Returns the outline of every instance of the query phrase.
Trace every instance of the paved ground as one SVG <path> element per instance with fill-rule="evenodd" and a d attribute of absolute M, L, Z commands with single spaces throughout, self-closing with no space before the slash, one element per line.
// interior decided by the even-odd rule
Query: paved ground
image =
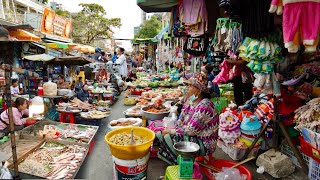
<path fill-rule="evenodd" d="M 104 137 L 107 131 L 107 124 L 110 119 L 117 119 L 123 117 L 123 111 L 129 107 L 123 105 L 123 96 L 120 96 L 118 101 L 112 106 L 112 114 L 108 119 L 104 119 L 95 138 L 95 145 L 93 150 L 84 163 L 78 174 L 76 178 L 79 179 L 102 180 L 113 180 L 113 175 L 111 155 L 107 145 L 104 140 Z M 149 161 L 148 174 L 148 180 L 155 180 L 159 177 L 164 175 L 167 164 L 157 159 L 152 159 Z M 246 167 L 250 169 L 253 174 L 253 180 L 264 180 L 275 179 L 266 173 L 262 175 L 255 172 L 257 168 L 254 161 L 253 161 L 246 164 Z M 309 179 L 299 169 L 295 173 L 288 177 L 282 179 L 295 180 L 300 180 Z M 221 149 L 217 148 L 214 156 L 218 159 L 231 159 Z"/>

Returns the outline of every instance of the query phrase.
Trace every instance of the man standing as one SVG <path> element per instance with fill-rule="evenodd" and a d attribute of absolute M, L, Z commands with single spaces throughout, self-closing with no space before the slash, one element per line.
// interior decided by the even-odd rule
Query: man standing
<path fill-rule="evenodd" d="M 96 61 L 101 61 L 102 60 L 101 49 L 100 48 L 96 48 L 95 50 L 94 59 Z"/>
<path fill-rule="evenodd" d="M 124 54 L 125 49 L 120 47 L 120 48 L 117 49 L 117 54 L 118 52 L 119 57 L 116 61 L 116 63 L 119 67 L 119 71 L 123 79 L 125 79 L 127 77 L 128 73 L 126 58 Z"/>

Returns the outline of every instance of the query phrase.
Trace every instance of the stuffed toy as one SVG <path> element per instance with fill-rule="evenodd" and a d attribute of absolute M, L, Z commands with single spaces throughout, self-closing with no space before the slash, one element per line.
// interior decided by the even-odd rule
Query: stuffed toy
<path fill-rule="evenodd" d="M 319 42 L 320 20 L 320 0 L 272 0 L 271 5 L 269 11 L 271 13 L 275 13 L 275 12 L 279 15 L 283 14 L 283 34 L 284 38 L 285 48 L 287 48 L 290 53 L 297 53 L 301 40 L 305 47 L 306 52 L 315 52 L 317 45 Z"/>

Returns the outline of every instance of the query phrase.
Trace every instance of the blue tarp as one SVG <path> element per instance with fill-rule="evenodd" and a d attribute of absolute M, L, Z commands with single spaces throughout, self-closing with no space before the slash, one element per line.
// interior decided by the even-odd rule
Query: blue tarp
<path fill-rule="evenodd" d="M 154 38 L 158 39 L 162 39 L 164 37 L 165 33 L 167 33 L 169 29 L 169 23 L 166 27 L 161 30 L 159 34 L 154 37 Z"/>

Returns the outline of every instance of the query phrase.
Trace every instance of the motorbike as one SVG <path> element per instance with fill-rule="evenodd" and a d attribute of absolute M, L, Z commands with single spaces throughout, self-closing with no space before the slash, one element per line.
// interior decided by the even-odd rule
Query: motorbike
<path fill-rule="evenodd" d="M 123 81 L 119 72 L 118 64 L 112 63 L 107 63 L 107 69 L 110 75 L 110 83 L 111 83 L 113 88 L 117 91 L 116 94 L 117 96 L 121 94 L 121 92 L 127 89 L 127 87 L 125 81 Z"/>

